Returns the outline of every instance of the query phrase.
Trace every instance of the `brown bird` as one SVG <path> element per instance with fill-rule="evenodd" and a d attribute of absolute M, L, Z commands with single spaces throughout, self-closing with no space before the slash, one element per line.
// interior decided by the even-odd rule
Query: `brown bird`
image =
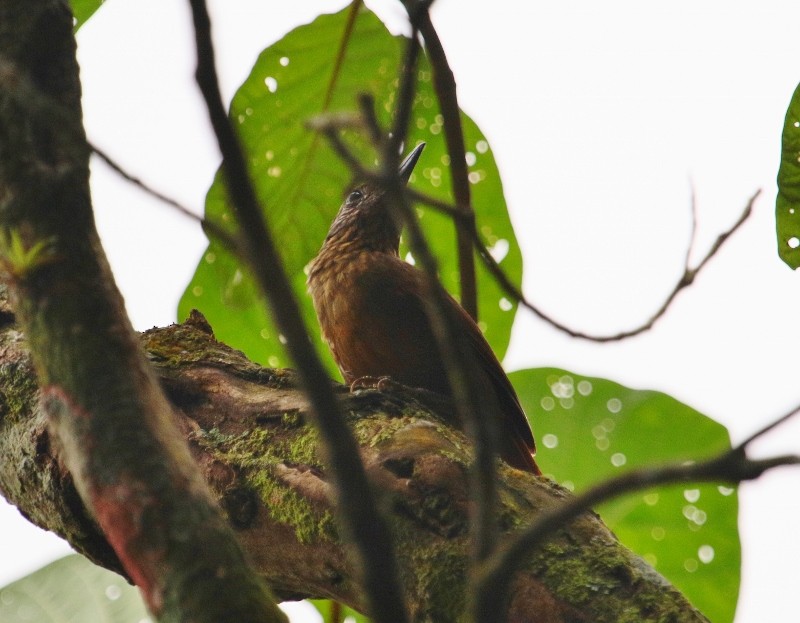
<path fill-rule="evenodd" d="M 324 337 L 346 382 L 352 384 L 360 379 L 387 377 L 404 385 L 423 388 L 451 397 L 450 385 L 425 309 L 423 294 L 426 290 L 423 272 L 399 258 L 400 231 L 386 204 L 383 190 L 368 184 L 361 184 L 352 189 L 340 209 L 318 254 L 310 266 L 308 285 Z M 481 392 L 493 392 L 498 407 L 498 453 L 510 465 L 537 474 L 541 473 L 534 460 L 535 444 L 531 429 L 517 396 L 502 367 L 474 321 L 453 298 L 444 293 L 452 325 L 465 345 L 465 354 L 473 360 L 475 378 L 471 379 Z M 423 142 L 409 154 L 400 166 L 399 177 L 407 182 L 424 146 Z"/>

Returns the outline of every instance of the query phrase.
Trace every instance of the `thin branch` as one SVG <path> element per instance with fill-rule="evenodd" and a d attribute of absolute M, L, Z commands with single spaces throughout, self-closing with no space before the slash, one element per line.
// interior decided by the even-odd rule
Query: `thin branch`
<path fill-rule="evenodd" d="M 324 134 L 337 154 L 353 172 L 356 178 L 376 183 L 380 182 L 381 178 L 380 174 L 364 167 L 358 159 L 346 145 L 337 132 L 334 126 L 324 126 L 320 123 L 318 126 Z"/>
<path fill-rule="evenodd" d="M 745 452 L 748 445 L 757 438 L 800 412 L 799 406 L 753 435 L 740 444 L 710 459 L 694 463 L 670 464 L 658 467 L 637 469 L 600 483 L 556 508 L 541 515 L 503 547 L 481 568 L 480 589 L 477 594 L 484 599 L 478 606 L 477 611 L 488 620 L 496 613 L 503 610 L 513 575 L 543 542 L 578 516 L 599 504 L 624 494 L 656 486 L 681 482 L 721 482 L 736 483 L 757 478 L 770 469 L 786 465 L 800 465 L 800 455 L 787 455 L 761 459 L 748 459 Z"/>
<path fill-rule="evenodd" d="M 399 86 L 391 131 L 383 149 L 383 156 L 382 169 L 392 177 L 397 177 L 396 173 L 399 162 L 399 156 L 407 138 L 411 114 L 415 98 L 416 84 L 416 74 L 419 55 L 421 51 L 417 21 L 411 19 L 412 33 L 406 44 L 405 55 L 400 68 Z M 377 119 L 374 113 L 366 119 L 371 122 Z"/>
<path fill-rule="evenodd" d="M 399 578 L 392 538 L 384 519 L 377 511 L 373 493 L 365 474 L 358 447 L 341 414 L 326 373 L 309 339 L 300 310 L 265 222 L 246 165 L 241 146 L 223 106 L 216 73 L 209 18 L 204 0 L 190 0 L 194 22 L 198 57 L 197 80 L 208 108 L 209 116 L 223 156 L 224 179 L 246 241 L 247 261 L 260 286 L 267 296 L 277 323 L 287 340 L 287 347 L 299 370 L 303 384 L 316 415 L 315 419 L 338 496 L 337 508 L 345 529 L 355 546 L 363 574 L 369 614 L 377 622 L 402 622 L 407 620 L 407 611 Z"/>
<path fill-rule="evenodd" d="M 81 127 L 76 127 L 71 123 L 65 110 L 54 101 L 44 96 L 24 80 L 20 80 L 17 69 L 5 60 L 0 60 L 0 82 L 13 84 L 15 88 L 24 90 L 26 96 L 36 107 L 41 109 L 43 113 L 42 117 L 50 127 L 56 127 L 71 139 L 71 144 L 77 149 L 87 149 L 95 154 L 120 176 L 146 193 L 172 207 L 185 216 L 199 223 L 209 237 L 214 237 L 224 246 L 237 254 L 240 243 L 222 227 L 214 222 L 199 216 L 175 200 L 156 190 L 139 178 L 131 174 L 105 152 L 88 141 Z"/>
<path fill-rule="evenodd" d="M 362 93 L 357 96 L 358 103 L 362 118 L 362 122 L 368 130 L 371 141 L 377 146 L 379 150 L 384 149 L 385 136 L 382 131 L 375 112 L 375 101 L 373 95 L 369 93 Z"/>
<path fill-rule="evenodd" d="M 156 199 L 169 205 L 185 216 L 202 224 L 203 219 L 188 208 L 171 198 L 150 186 L 140 178 L 135 176 L 127 171 L 117 162 L 105 152 L 90 142 L 89 146 L 92 152 L 96 155 L 117 174 L 147 194 Z"/>
<path fill-rule="evenodd" d="M 450 159 L 450 166 L 453 194 L 456 205 L 461 207 L 462 218 L 455 222 L 457 233 L 457 247 L 461 292 L 461 304 L 477 323 L 478 318 L 477 285 L 470 229 L 475 229 L 475 215 L 471 202 L 464 138 L 455 80 L 440 40 L 427 10 L 422 13 L 420 20 L 420 30 L 425 42 L 433 71 L 433 82 L 443 119 L 444 134 Z"/>
<path fill-rule="evenodd" d="M 348 10 L 347 21 L 344 29 L 343 34 L 338 46 L 332 69 L 332 77 L 327 86 L 322 106 L 322 111 L 328 111 L 334 95 L 336 82 L 335 78 L 341 74 L 348 46 L 355 29 L 355 24 L 360 10 L 363 4 L 363 0 L 352 0 Z"/>
<path fill-rule="evenodd" d="M 572 337 L 603 343 L 623 340 L 649 331 L 666 312 L 680 292 L 691 285 L 704 267 L 719 251 L 723 245 L 746 221 L 752 213 L 754 204 L 762 191 L 758 190 L 751 196 L 736 222 L 727 230 L 720 234 L 697 266 L 691 267 L 689 263 L 694 243 L 696 226 L 693 225 L 683 273 L 658 310 L 644 323 L 632 329 L 609 335 L 590 334 L 573 329 L 554 319 L 525 297 L 523 293 L 508 277 L 487 249 L 476 229 L 475 223 L 465 220 L 465 206 L 455 205 L 407 187 L 403 189 L 407 201 L 423 203 L 447 215 L 456 221 L 465 223 L 473 245 L 488 271 L 507 295 L 554 328 Z M 311 127 L 324 132 L 339 155 L 361 179 L 380 184 L 384 183 L 383 173 L 365 168 L 336 135 L 337 128 L 352 127 L 352 118 L 345 125 L 337 116 L 321 115 L 312 120 Z M 696 202 L 692 192 L 692 214 L 696 213 Z M 372 133 L 370 123 L 366 119 L 365 123 Z"/>
<path fill-rule="evenodd" d="M 795 416 L 800 412 L 800 407 L 795 407 L 776 420 L 766 425 L 752 434 L 739 444 L 740 448 L 745 449 L 754 441 Z"/>
<path fill-rule="evenodd" d="M 716 254 L 731 235 L 737 231 L 751 215 L 754 203 L 762 192 L 759 188 L 749 199 L 743 211 L 735 223 L 730 228 L 719 235 L 700 263 L 692 269 L 687 263 L 683 273 L 668 296 L 656 312 L 644 323 L 635 328 L 610 335 L 599 335 L 586 333 L 573 329 L 554 319 L 525 297 L 521 290 L 511 281 L 491 255 L 481 239 L 474 226 L 469 230 L 473 244 L 486 267 L 506 294 L 556 329 L 572 337 L 603 343 L 623 340 L 640 334 L 650 330 L 665 313 L 680 292 L 692 284 L 699 273 Z M 410 198 L 430 206 L 456 219 L 462 218 L 460 207 L 452 205 L 422 193 L 410 189 L 406 192 Z"/>
<path fill-rule="evenodd" d="M 241 244 L 237 239 L 218 224 L 204 217 L 198 215 L 177 201 L 155 189 L 139 178 L 131 174 L 105 152 L 89 142 L 90 150 L 99 157 L 103 162 L 124 179 L 152 197 L 170 206 L 186 217 L 200 224 L 209 238 L 214 238 L 230 251 L 237 255 L 241 252 Z"/>
<path fill-rule="evenodd" d="M 701 262 L 693 269 L 686 268 L 687 277 L 687 281 L 686 285 L 690 285 L 696 276 L 708 262 L 719 250 L 727 240 L 747 219 L 751 215 L 754 202 L 762 192 L 759 188 L 749 200 L 743 212 L 738 219 L 730 229 L 719 234 L 717 238 Z"/>
<path fill-rule="evenodd" d="M 684 263 L 685 268 L 690 266 L 691 256 L 694 249 L 697 231 L 697 210 L 695 189 L 693 182 L 691 185 L 691 200 L 690 204 L 691 216 L 691 226 L 689 244 L 688 242 Z"/>
<path fill-rule="evenodd" d="M 408 41 L 405 61 L 401 70 L 399 93 L 392 132 L 384 150 L 381 175 L 391 206 L 406 229 L 410 248 L 423 271 L 427 288 L 424 299 L 427 314 L 448 378 L 456 411 L 464 422 L 475 448 L 475 457 L 470 470 L 471 494 L 475 504 L 471 519 L 471 538 L 473 565 L 487 558 L 494 549 L 497 529 L 496 512 L 497 495 L 495 477 L 496 469 L 497 419 L 485 415 L 499 412 L 500 408 L 493 396 L 478 391 L 478 383 L 472 382 L 477 373 L 473 359 L 457 326 L 457 322 L 448 311 L 446 294 L 439 281 L 437 262 L 430 249 L 414 212 L 405 195 L 405 185 L 397 178 L 396 146 L 404 140 L 413 103 L 416 83 L 416 61 L 420 49 L 417 20 L 426 14 L 424 7 L 421 13 L 409 11 L 413 34 Z"/>

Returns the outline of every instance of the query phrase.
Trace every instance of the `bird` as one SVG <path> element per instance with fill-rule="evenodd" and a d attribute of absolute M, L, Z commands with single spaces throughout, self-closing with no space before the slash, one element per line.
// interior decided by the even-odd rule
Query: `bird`
<path fill-rule="evenodd" d="M 421 270 L 400 258 L 399 247 L 401 231 L 389 208 L 386 192 L 374 183 L 357 183 L 350 190 L 340 208 L 318 253 L 309 266 L 307 283 L 323 336 L 346 383 L 354 387 L 363 379 L 387 378 L 402 385 L 421 388 L 453 398 L 447 373 L 425 309 L 426 277 Z M 540 476 L 541 472 L 534 459 L 536 449 L 532 430 L 515 391 L 497 358 L 476 323 L 457 301 L 442 289 L 445 309 L 456 338 L 465 346 L 461 353 L 473 362 L 471 381 L 481 391 L 494 396 L 498 454 L 509 465 Z M 404 159 L 398 170 L 400 181 L 407 183 L 425 145 L 421 142 Z"/>

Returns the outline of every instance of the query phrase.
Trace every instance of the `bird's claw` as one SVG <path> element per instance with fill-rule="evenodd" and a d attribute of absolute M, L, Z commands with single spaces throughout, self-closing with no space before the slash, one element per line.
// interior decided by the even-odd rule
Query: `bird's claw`
<path fill-rule="evenodd" d="M 371 376 L 365 376 L 355 379 L 350 385 L 350 392 L 352 393 L 360 389 L 375 389 L 382 392 L 389 390 L 399 385 L 388 376 L 375 377 Z"/>

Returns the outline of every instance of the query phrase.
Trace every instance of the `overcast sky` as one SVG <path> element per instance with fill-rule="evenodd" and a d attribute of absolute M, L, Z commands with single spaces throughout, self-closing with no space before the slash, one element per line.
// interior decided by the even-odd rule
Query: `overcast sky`
<path fill-rule="evenodd" d="M 505 364 L 508 369 L 553 365 L 635 386 L 665 391 L 727 425 L 735 442 L 800 401 L 798 356 L 800 293 L 798 277 L 778 260 L 774 240 L 774 188 L 784 111 L 800 76 L 800 4 L 794 2 L 680 1 L 540 2 L 438 0 L 434 18 L 458 80 L 460 102 L 491 142 L 525 260 L 524 291 L 548 313 L 578 329 L 608 334 L 637 325 L 654 313 L 680 276 L 690 232 L 689 188 L 695 188 L 698 216 L 695 263 L 720 231 L 731 226 L 756 188 L 764 189 L 754 215 L 650 333 L 618 344 L 600 345 L 570 339 L 521 310 Z M 175 0 L 110 0 L 79 33 L 86 125 L 91 140 L 150 183 L 199 212 L 219 160 L 192 77 L 194 63 L 187 2 Z M 177 301 L 206 245 L 198 227 L 119 180 L 100 163 L 94 163 L 92 185 L 99 229 L 136 328 L 173 323 Z M 743 587 L 736 623 L 799 620 L 798 578 L 800 507 L 800 470 L 783 469 L 741 488 L 741 523 L 744 554 Z M 211 1 L 223 87 L 229 98 L 248 73 L 258 52 L 296 25 L 343 6 L 344 2 L 267 3 L 262 0 Z M 10 507 L 0 505 L 0 586 L 66 551 L 58 540 L 31 527 Z M 757 445 L 759 454 L 799 451 L 800 423 L 793 422 Z M 373 4 L 389 22 L 402 15 L 399 3 L 386 0 Z"/>

